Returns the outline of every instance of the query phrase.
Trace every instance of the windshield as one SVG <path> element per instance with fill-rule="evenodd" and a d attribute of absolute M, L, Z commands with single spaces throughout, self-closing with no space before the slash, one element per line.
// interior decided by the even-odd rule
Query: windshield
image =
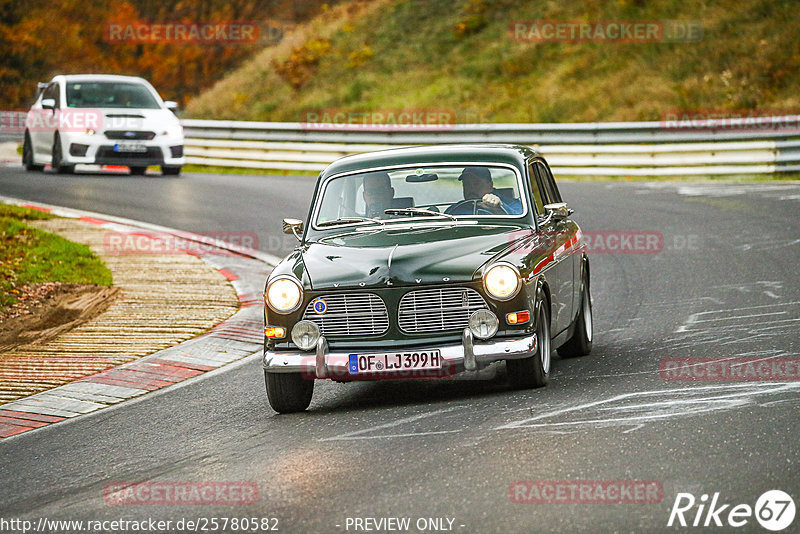
<path fill-rule="evenodd" d="M 381 222 L 392 219 L 414 217 L 437 217 L 450 219 L 466 217 L 515 217 L 525 214 L 525 209 L 520 194 L 520 182 L 517 174 L 512 168 L 496 166 L 465 165 L 457 166 L 413 167 L 347 175 L 329 180 L 324 186 L 318 205 L 315 224 L 319 226 Z"/>
<path fill-rule="evenodd" d="M 160 105 L 147 87 L 139 83 L 121 82 L 69 82 L 66 87 L 67 107 L 78 108 L 131 108 L 160 109 Z"/>

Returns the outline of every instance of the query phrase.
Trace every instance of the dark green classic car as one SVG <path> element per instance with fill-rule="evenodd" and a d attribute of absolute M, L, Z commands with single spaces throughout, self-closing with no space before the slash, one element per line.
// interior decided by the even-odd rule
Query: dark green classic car
<path fill-rule="evenodd" d="M 263 363 L 269 404 L 278 412 L 303 411 L 310 405 L 315 378 L 341 381 L 410 378 L 440 378 L 477 371 L 495 362 L 505 361 L 509 380 L 515 388 L 541 387 L 548 382 L 553 347 L 564 357 L 588 355 L 593 341 L 588 259 L 581 244 L 581 232 L 562 199 L 546 161 L 535 150 L 517 145 L 439 145 L 388 150 L 345 157 L 334 162 L 319 176 L 307 222 L 285 218 L 283 232 L 295 234 L 301 244 L 272 271 L 265 288 L 265 346 Z"/>

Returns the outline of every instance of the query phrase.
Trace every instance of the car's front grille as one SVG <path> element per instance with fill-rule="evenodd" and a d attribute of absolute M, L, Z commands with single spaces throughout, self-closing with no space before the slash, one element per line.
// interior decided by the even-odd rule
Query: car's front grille
<path fill-rule="evenodd" d="M 118 130 L 105 131 L 105 135 L 108 139 L 119 140 L 150 140 L 155 137 L 155 133 L 151 131 Z"/>
<path fill-rule="evenodd" d="M 456 287 L 419 290 L 407 292 L 401 299 L 398 312 L 399 327 L 405 332 L 414 333 L 461 330 L 468 326 L 469 317 L 476 310 L 488 307 L 480 294 L 472 288 Z"/>
<path fill-rule="evenodd" d="M 163 160 L 163 156 L 159 147 L 146 147 L 146 151 L 142 152 L 115 152 L 112 146 L 102 146 L 97 149 L 96 158 L 98 163 L 102 165 L 106 161 L 129 160 Z"/>
<path fill-rule="evenodd" d="M 370 293 L 344 293 L 323 296 L 313 300 L 306 307 L 303 318 L 317 324 L 324 336 L 357 336 L 378 335 L 386 332 L 389 324 L 387 311 L 384 301 L 377 295 Z M 324 313 L 316 313 L 314 304 L 321 300 L 324 301 L 325 305 L 317 305 L 317 309 L 325 309 Z"/>

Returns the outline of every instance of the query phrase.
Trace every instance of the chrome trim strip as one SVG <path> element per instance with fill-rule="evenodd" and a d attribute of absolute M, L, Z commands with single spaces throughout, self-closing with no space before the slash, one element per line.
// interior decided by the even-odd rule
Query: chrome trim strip
<path fill-rule="evenodd" d="M 469 328 L 465 328 L 462 334 L 462 343 L 464 351 L 464 366 L 466 370 L 471 371 L 477 370 L 477 363 L 474 351 L 473 335 Z"/>
<path fill-rule="evenodd" d="M 327 341 L 324 336 L 320 336 L 316 345 L 315 364 L 315 375 L 319 378 L 327 378 L 328 374 L 327 365 L 325 359 L 325 357 L 328 352 L 328 346 Z"/>

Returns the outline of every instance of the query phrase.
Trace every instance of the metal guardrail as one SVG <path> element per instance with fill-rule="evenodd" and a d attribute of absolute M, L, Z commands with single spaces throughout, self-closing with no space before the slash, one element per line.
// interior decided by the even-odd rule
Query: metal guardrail
<path fill-rule="evenodd" d="M 288 171 L 319 172 L 334 160 L 346 155 L 402 146 L 441 143 L 514 143 L 535 146 L 548 160 L 556 174 L 563 176 L 668 176 L 762 174 L 785 172 L 800 172 L 800 115 L 729 120 L 706 120 L 699 125 L 653 121 L 635 122 L 550 124 L 470 124 L 423 126 L 378 126 L 202 120 L 182 120 L 186 137 L 185 150 L 187 162 L 192 164 Z M 0 131 L 0 141 L 21 142 L 22 132 Z"/>
<path fill-rule="evenodd" d="M 800 115 L 745 120 L 738 124 L 731 121 L 705 121 L 703 127 L 682 128 L 680 124 L 655 122 L 548 124 L 496 124 L 381 127 L 377 126 L 229 121 L 184 120 L 187 162 L 195 164 L 295 171 L 321 171 L 331 162 L 344 155 L 409 145 L 441 143 L 515 143 L 535 146 L 548 160 L 557 175 L 656 176 L 755 174 L 800 171 Z"/>

